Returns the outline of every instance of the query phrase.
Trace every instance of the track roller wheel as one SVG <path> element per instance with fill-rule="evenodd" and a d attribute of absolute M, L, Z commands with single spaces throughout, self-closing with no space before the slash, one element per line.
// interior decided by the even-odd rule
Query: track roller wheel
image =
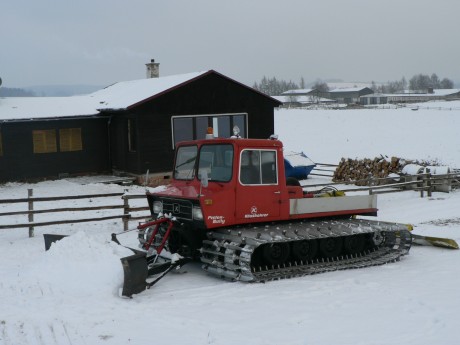
<path fill-rule="evenodd" d="M 372 241 L 375 246 L 379 246 L 383 243 L 385 242 L 385 232 L 378 231 L 374 233 L 373 232 Z"/>
<path fill-rule="evenodd" d="M 344 252 L 348 254 L 354 254 L 362 252 L 364 248 L 365 244 L 365 240 L 364 236 L 360 235 L 354 235 L 352 236 L 348 236 L 344 238 L 343 242 Z"/>
<path fill-rule="evenodd" d="M 301 241 L 297 241 L 292 244 L 292 254 L 295 260 L 300 260 L 298 261 L 306 262 L 313 259 L 317 254 L 318 250 L 318 242 L 315 240 L 303 240 Z"/>
<path fill-rule="evenodd" d="M 271 265 L 281 265 L 286 261 L 289 256 L 290 252 L 290 248 L 288 243 L 271 243 L 264 246 L 263 251 L 263 256 L 266 262 Z"/>
<path fill-rule="evenodd" d="M 342 251 L 343 245 L 343 241 L 341 237 L 328 237 L 330 238 L 325 238 L 320 240 L 319 245 L 320 252 L 326 257 L 330 258 L 339 256 Z"/>

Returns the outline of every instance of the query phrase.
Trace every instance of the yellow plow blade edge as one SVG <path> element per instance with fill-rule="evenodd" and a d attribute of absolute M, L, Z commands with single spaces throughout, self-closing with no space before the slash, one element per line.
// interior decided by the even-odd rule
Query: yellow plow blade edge
<path fill-rule="evenodd" d="M 412 241 L 414 244 L 423 245 L 427 245 L 445 248 L 452 249 L 459 249 L 459 246 L 456 241 L 452 239 L 435 237 L 418 235 L 412 233 Z"/>

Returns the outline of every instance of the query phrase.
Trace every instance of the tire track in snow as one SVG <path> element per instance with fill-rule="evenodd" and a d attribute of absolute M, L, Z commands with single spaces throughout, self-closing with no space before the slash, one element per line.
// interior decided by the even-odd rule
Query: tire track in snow
<path fill-rule="evenodd" d="M 0 323 L 0 344 L 5 345 L 29 344 L 26 337 L 26 334 L 24 330 L 24 325 L 21 321 L 15 324 L 11 324 L 9 321 L 2 320 Z"/>
<path fill-rule="evenodd" d="M 0 323 L 0 344 L 3 345 L 65 345 L 86 344 L 85 337 L 74 332 L 69 332 L 67 324 L 61 320 L 57 320 L 50 322 L 41 322 L 38 324 L 34 324 L 31 322 L 24 322 L 20 321 L 11 323 L 3 320 Z"/>

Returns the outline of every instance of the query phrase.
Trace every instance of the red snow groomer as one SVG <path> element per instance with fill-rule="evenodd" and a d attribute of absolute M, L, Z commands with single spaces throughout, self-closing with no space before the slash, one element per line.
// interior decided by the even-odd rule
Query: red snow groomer
<path fill-rule="evenodd" d="M 147 198 L 153 221 L 138 226 L 140 249 L 133 255 L 122 259 L 124 274 L 123 295 L 128 296 L 141 292 L 155 283 L 169 271 L 192 260 L 201 260 L 203 269 L 211 274 L 225 279 L 252 282 L 267 281 L 330 271 L 379 265 L 395 261 L 409 252 L 412 241 L 408 225 L 361 219 L 355 219 L 357 215 L 373 216 L 377 214 L 377 195 L 361 195 L 347 196 L 331 187 L 319 191 L 307 192 L 296 179 L 286 178 L 282 143 L 276 139 L 243 139 L 236 136 L 228 139 L 216 138 L 183 142 L 177 144 L 171 183 L 159 192 L 147 192 Z M 148 280 L 155 275 L 153 282 Z"/>

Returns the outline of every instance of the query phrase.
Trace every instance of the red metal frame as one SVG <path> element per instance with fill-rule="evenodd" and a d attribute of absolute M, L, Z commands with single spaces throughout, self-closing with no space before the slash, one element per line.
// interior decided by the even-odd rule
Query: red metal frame
<path fill-rule="evenodd" d="M 169 223 L 168 226 L 167 230 L 164 236 L 160 245 L 156 248 L 157 254 L 160 254 L 164 247 L 166 242 L 169 237 L 171 231 L 174 224 L 173 220 L 170 218 L 159 218 L 157 220 L 145 223 L 138 226 L 137 229 L 140 230 L 147 228 L 151 226 L 155 226 L 155 228 L 147 243 L 143 245 L 145 250 L 149 250 L 152 244 L 154 239 L 158 232 L 160 225 L 164 223 Z"/>

